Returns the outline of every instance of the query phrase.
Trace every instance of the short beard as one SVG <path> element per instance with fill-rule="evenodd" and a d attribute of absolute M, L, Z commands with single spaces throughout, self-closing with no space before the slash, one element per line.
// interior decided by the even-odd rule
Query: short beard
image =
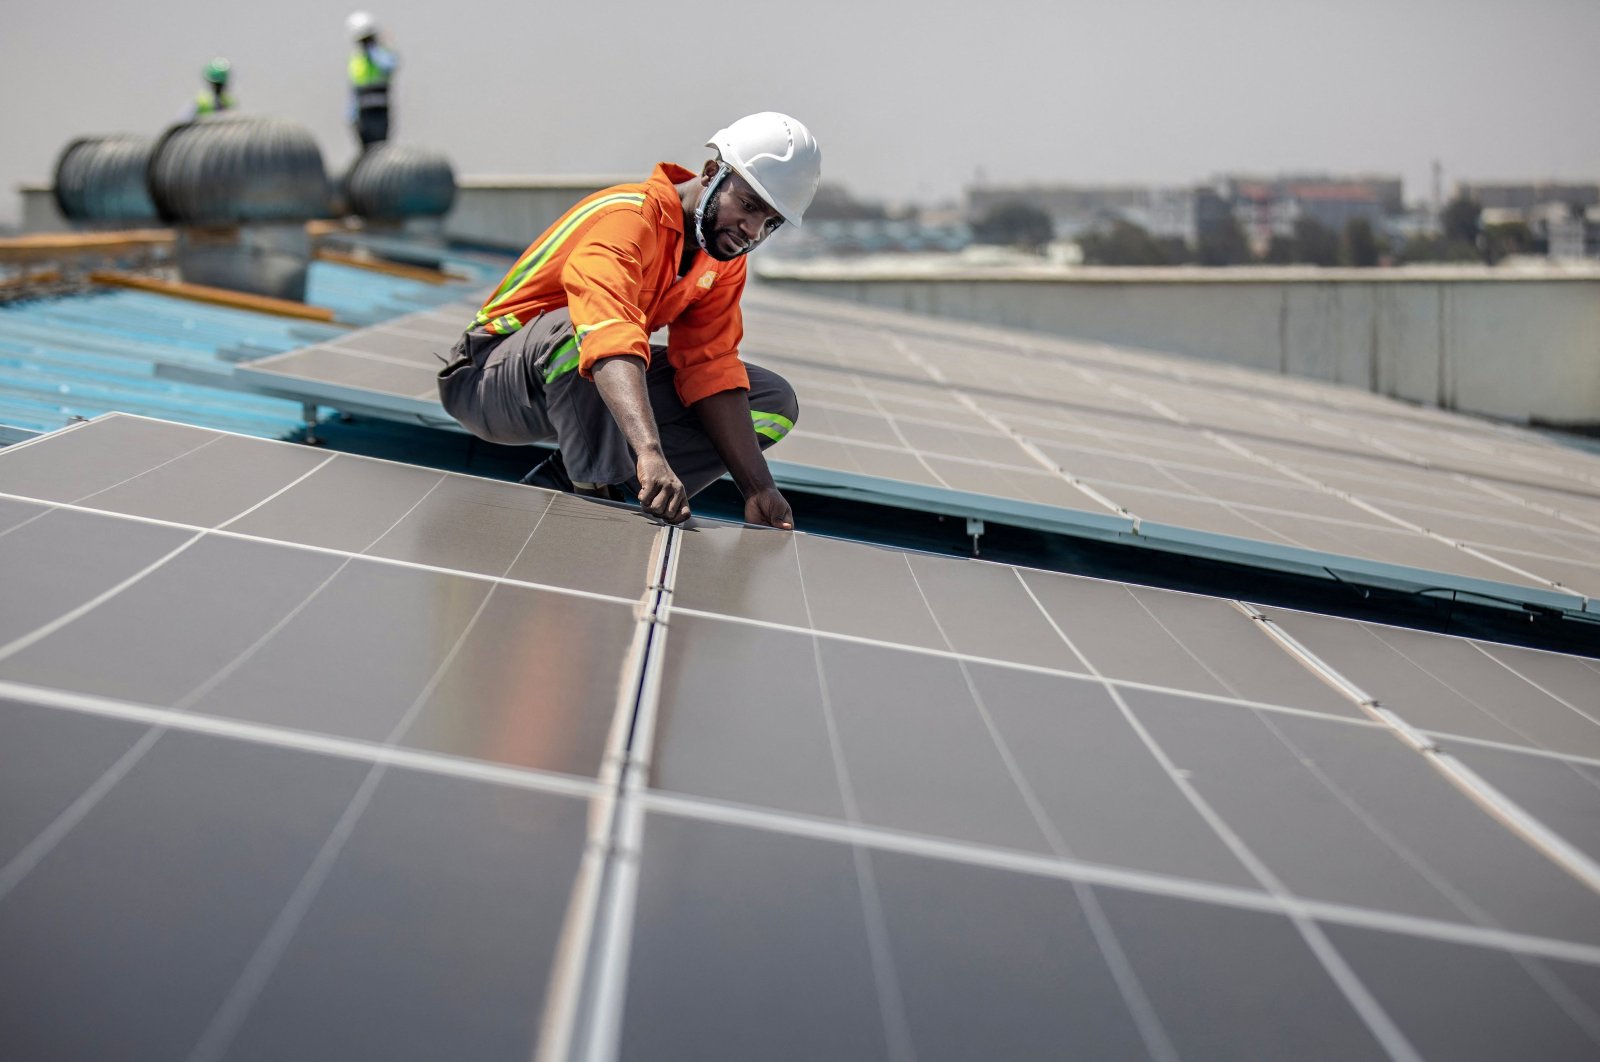
<path fill-rule="evenodd" d="M 701 230 L 707 239 L 704 249 L 709 256 L 718 262 L 729 262 L 748 253 L 755 245 L 750 243 L 739 254 L 730 255 L 720 250 L 716 223 L 720 210 L 720 204 L 724 195 L 729 194 L 731 190 L 725 186 L 717 189 L 715 194 L 702 213 Z"/>

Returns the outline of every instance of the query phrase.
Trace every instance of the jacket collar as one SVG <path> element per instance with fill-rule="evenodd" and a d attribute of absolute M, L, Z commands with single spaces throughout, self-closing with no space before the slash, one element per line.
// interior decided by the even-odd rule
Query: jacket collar
<path fill-rule="evenodd" d="M 650 195 L 657 201 L 664 223 L 670 228 L 680 233 L 685 232 L 682 205 L 675 185 L 696 177 L 695 173 L 675 163 L 661 162 L 656 167 L 647 183 Z"/>

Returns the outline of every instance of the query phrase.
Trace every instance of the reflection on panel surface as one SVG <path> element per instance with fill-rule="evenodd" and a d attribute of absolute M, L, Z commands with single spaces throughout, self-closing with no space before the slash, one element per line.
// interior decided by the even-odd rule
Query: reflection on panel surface
<path fill-rule="evenodd" d="M 1373 703 L 1436 739 L 1518 809 L 1593 859 L 1600 853 L 1600 682 L 1594 661 L 1075 576 L 700 521 L 672 534 L 624 510 L 543 491 L 114 416 L 0 455 L 1 575 L 0 730 L 0 1020 L 36 1057 L 185 1056 L 203 1041 L 226 1057 L 529 1057 L 570 1012 L 578 1042 L 612 1032 L 624 1058 L 1237 1058 L 1498 1057 L 1522 1043 L 1558 1059 L 1600 1050 L 1600 895 L 1534 847 L 1397 736 Z M 929 386 L 904 384 L 902 406 L 929 409 Z M 1239 477 L 1223 450 L 1206 476 Z M 55 1021 L 64 1006 L 96 1022 Z"/>

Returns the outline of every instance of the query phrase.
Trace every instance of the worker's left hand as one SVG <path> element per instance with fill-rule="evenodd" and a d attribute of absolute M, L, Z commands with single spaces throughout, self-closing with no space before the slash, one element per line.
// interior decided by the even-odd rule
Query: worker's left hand
<path fill-rule="evenodd" d="M 775 487 L 769 487 L 754 492 L 745 499 L 744 519 L 747 523 L 764 525 L 793 531 L 793 520 L 790 506 Z"/>

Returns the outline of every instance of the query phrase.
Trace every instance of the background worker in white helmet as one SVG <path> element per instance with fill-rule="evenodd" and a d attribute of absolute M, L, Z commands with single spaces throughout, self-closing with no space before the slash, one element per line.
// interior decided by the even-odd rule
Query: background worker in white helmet
<path fill-rule="evenodd" d="M 231 64 L 227 58 L 218 57 L 202 69 L 203 86 L 185 112 L 182 118 L 189 119 L 233 109 L 236 105 L 234 98 L 227 90 L 231 74 Z"/>
<path fill-rule="evenodd" d="M 688 499 L 727 471 L 743 495 L 745 521 L 792 529 L 791 507 L 776 488 L 762 452 L 792 429 L 799 408 L 792 387 L 777 374 L 740 360 L 745 256 L 784 224 L 799 226 L 820 180 L 820 148 L 804 125 L 783 113 L 765 112 L 741 118 L 707 141 L 717 154 L 697 172 L 662 162 L 646 181 L 607 188 L 579 202 L 529 246 L 459 339 L 438 379 L 444 408 L 475 436 L 501 443 L 556 442 L 560 451 L 531 471 L 522 482 L 615 499 L 634 490 L 644 511 L 671 523 L 689 517 Z M 665 325 L 667 344 L 651 347 L 649 335 Z"/>
<path fill-rule="evenodd" d="M 397 63 L 396 55 L 381 43 L 379 26 L 368 12 L 359 11 L 347 16 L 346 29 L 356 47 L 347 64 L 352 94 L 350 106 L 350 117 L 363 150 L 388 139 L 391 121 L 391 84 Z"/>

